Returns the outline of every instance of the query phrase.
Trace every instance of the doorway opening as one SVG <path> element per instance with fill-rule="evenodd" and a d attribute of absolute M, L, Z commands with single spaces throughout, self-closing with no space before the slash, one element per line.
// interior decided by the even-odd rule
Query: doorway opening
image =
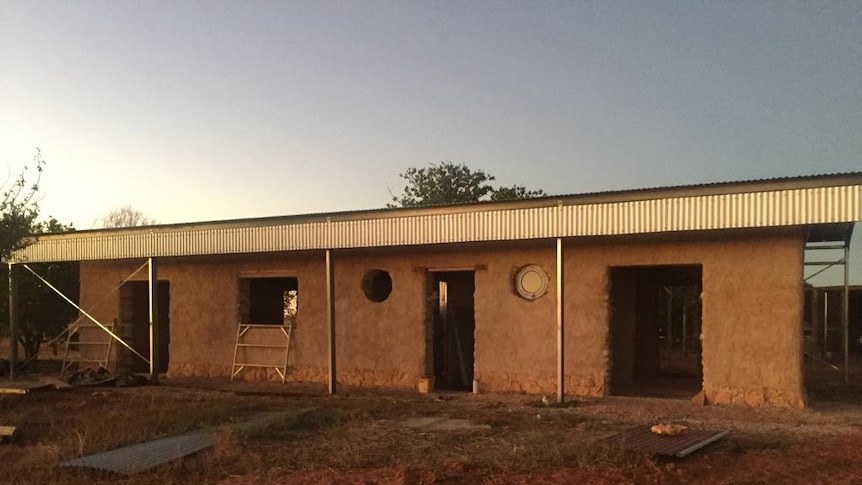
<path fill-rule="evenodd" d="M 475 276 L 473 271 L 429 272 L 428 285 L 428 306 L 430 325 L 433 331 L 429 353 L 432 357 L 431 366 L 435 380 L 435 386 L 439 389 L 464 391 L 471 390 L 474 376 L 474 355 L 475 333 L 474 304 Z"/>
<path fill-rule="evenodd" d="M 862 287 L 847 287 L 847 354 L 845 362 L 844 347 L 845 341 L 843 324 L 844 300 L 844 287 L 814 287 L 806 284 L 804 295 L 803 342 L 803 356 L 805 387 L 809 398 L 858 403 L 859 385 L 862 381 Z"/>
<path fill-rule="evenodd" d="M 692 397 L 702 389 L 702 351 L 701 342 L 702 308 L 700 296 L 702 291 L 702 265 L 668 265 L 661 266 L 610 267 L 610 294 L 609 303 L 612 362 L 610 372 L 611 393 L 617 395 L 629 395 L 675 397 Z"/>
<path fill-rule="evenodd" d="M 119 331 L 121 337 L 127 340 L 131 347 L 140 354 L 149 358 L 150 351 L 149 318 L 149 281 L 131 281 L 122 285 L 120 289 L 120 307 L 119 316 L 121 327 Z M 168 281 L 158 281 L 157 285 L 158 297 L 158 322 L 159 346 L 157 350 L 160 357 L 157 363 L 156 372 L 161 373 L 167 372 L 169 362 L 170 324 L 170 285 Z M 119 360 L 120 370 L 138 373 L 150 372 L 149 364 L 123 348 Z"/>

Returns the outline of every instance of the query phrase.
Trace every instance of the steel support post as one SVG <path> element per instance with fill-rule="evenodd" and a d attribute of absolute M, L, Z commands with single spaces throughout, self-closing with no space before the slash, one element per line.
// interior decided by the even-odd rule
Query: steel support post
<path fill-rule="evenodd" d="M 823 297 L 823 311 L 822 315 L 823 319 L 823 338 L 822 342 L 823 348 L 823 355 L 826 356 L 829 352 L 827 344 L 829 331 L 828 327 L 829 317 L 828 305 L 829 297 L 829 292 L 825 291 L 822 291 Z"/>
<path fill-rule="evenodd" d="M 842 330 L 844 338 L 843 343 L 844 365 L 845 383 L 849 382 L 849 321 L 849 239 L 844 246 L 844 271 L 842 311 Z"/>
<path fill-rule="evenodd" d="M 666 308 L 667 312 L 667 329 L 666 333 L 667 343 L 668 359 L 672 351 L 673 341 L 673 331 L 672 324 L 673 314 L 672 316 L 673 308 L 673 286 L 669 286 L 664 288 L 668 296 Z"/>
<path fill-rule="evenodd" d="M 332 254 L 332 250 L 327 249 L 325 255 L 327 304 L 328 328 L 329 347 L 328 345 L 329 368 L 328 389 L 329 394 L 336 394 L 336 337 L 335 292 L 334 265 Z"/>
<path fill-rule="evenodd" d="M 681 339 L 683 357 L 687 357 L 687 340 L 688 336 L 687 321 L 687 307 L 683 305 L 682 310 L 682 341 Z"/>
<path fill-rule="evenodd" d="M 821 347 L 823 339 L 822 329 L 820 325 L 821 314 L 820 309 L 820 301 L 822 297 L 821 293 L 815 288 L 810 289 L 811 300 L 810 321 L 812 330 L 814 334 L 814 341 L 817 346 L 818 353 L 817 356 L 822 356 L 823 351 Z"/>
<path fill-rule="evenodd" d="M 10 361 L 9 376 L 11 380 L 17 378 L 18 368 L 18 322 L 17 281 L 14 276 L 14 271 L 15 267 L 12 263 L 8 263 L 8 303 L 10 330 L 9 341 L 10 350 L 9 355 Z"/>
<path fill-rule="evenodd" d="M 149 302 L 149 359 L 151 380 L 154 385 L 158 383 L 159 364 L 162 358 L 159 354 L 159 344 L 162 337 L 159 333 L 159 322 L 158 279 L 157 264 L 155 258 L 148 258 L 148 264 Z"/>
<path fill-rule="evenodd" d="M 564 382 L 565 378 L 564 339 L 564 295 L 565 291 L 564 282 L 564 277 L 563 238 L 557 238 L 556 243 L 556 314 L 557 340 L 557 402 L 563 403 L 565 398 L 565 386 Z"/>

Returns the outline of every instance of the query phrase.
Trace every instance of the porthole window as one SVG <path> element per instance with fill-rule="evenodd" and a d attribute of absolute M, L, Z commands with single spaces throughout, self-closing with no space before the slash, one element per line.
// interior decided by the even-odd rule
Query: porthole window
<path fill-rule="evenodd" d="M 392 279 L 388 272 L 380 269 L 372 269 L 367 272 L 362 279 L 361 285 L 363 292 L 367 298 L 373 302 L 383 302 L 388 298 L 392 290 Z"/>
<path fill-rule="evenodd" d="M 539 266 L 535 264 L 529 264 L 519 269 L 515 275 L 513 283 L 515 291 L 519 296 L 528 300 L 534 300 L 545 294 L 548 289 L 549 278 L 546 272 Z"/>

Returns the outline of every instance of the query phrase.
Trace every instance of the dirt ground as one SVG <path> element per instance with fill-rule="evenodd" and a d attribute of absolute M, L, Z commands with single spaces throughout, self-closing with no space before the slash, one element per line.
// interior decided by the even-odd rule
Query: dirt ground
<path fill-rule="evenodd" d="M 801 410 L 757 409 L 733 406 L 699 406 L 687 400 L 618 397 L 592 400 L 571 400 L 565 407 L 546 406 L 538 396 L 515 394 L 421 394 L 409 391 L 341 389 L 330 397 L 320 385 L 233 383 L 211 379 L 164 379 L 161 385 L 129 388 L 79 387 L 64 391 L 45 390 L 23 395 L 0 394 L 0 425 L 14 425 L 19 429 L 14 442 L 0 444 L 0 483 L 185 483 L 253 484 L 274 483 L 353 484 L 487 483 L 518 484 L 612 483 L 862 483 L 862 390 L 848 389 L 813 400 L 810 408 Z M 94 470 L 56 467 L 65 460 L 201 428 L 210 430 L 220 438 L 212 449 L 128 478 Z M 598 442 L 603 438 L 636 426 L 661 422 L 679 423 L 698 428 L 730 431 L 725 438 L 685 458 L 663 458 L 633 453 Z M 315 408 L 311 412 L 253 435 L 241 435 L 225 430 L 224 424 L 241 421 L 263 411 Z M 462 419 L 474 427 L 442 430 L 408 427 L 409 419 L 432 417 Z"/>

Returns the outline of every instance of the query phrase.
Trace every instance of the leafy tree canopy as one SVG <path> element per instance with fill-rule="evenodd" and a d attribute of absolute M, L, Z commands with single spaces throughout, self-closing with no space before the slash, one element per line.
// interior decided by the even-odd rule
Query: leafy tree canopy
<path fill-rule="evenodd" d="M 43 342 L 61 333 L 78 315 L 78 310 L 69 304 L 28 270 L 18 270 L 18 340 L 24 350 L 26 360 L 38 354 Z M 79 301 L 79 262 L 51 262 L 29 264 L 30 268 L 75 302 Z M 68 232 L 74 230 L 73 225 L 64 225 L 52 217 L 46 222 L 35 223 L 33 234 Z M 9 293 L 7 288 L 3 293 Z"/>
<path fill-rule="evenodd" d="M 398 175 L 407 182 L 401 195 L 392 194 L 392 201 L 386 207 L 411 207 L 467 203 L 491 200 L 497 201 L 541 197 L 546 195 L 543 190 L 528 190 L 524 186 L 498 187 L 490 185 L 496 178 L 482 170 L 473 170 L 462 163 L 457 165 L 447 160 L 424 168 L 409 167 L 406 172 Z"/>
<path fill-rule="evenodd" d="M 491 196 L 491 200 L 498 201 L 544 197 L 548 195 L 542 190 L 529 190 L 523 186 L 516 185 L 509 187 L 499 187 Z"/>

